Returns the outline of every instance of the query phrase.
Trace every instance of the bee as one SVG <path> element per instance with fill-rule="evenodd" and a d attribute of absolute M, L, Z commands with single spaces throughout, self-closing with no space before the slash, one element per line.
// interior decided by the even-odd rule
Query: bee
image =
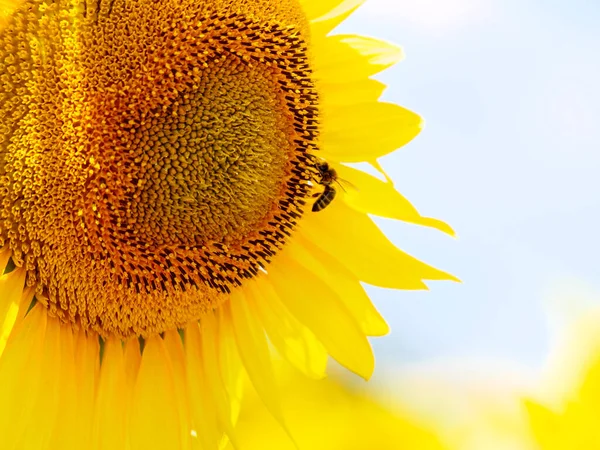
<path fill-rule="evenodd" d="M 312 207 L 312 212 L 319 212 L 328 206 L 334 199 L 336 195 L 336 190 L 333 185 L 334 182 L 338 182 L 337 172 L 326 162 L 319 162 L 316 167 L 319 172 L 319 178 L 318 184 L 325 186 L 321 194 L 317 194 L 318 196 Z"/>

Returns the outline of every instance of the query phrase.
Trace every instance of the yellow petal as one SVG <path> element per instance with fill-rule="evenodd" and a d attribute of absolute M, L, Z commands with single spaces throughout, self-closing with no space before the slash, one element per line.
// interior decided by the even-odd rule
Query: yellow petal
<path fill-rule="evenodd" d="M 165 331 L 164 340 L 172 365 L 176 396 L 180 420 L 180 430 L 181 440 L 183 443 L 182 450 L 187 450 L 191 448 L 191 430 L 193 429 L 190 412 L 189 395 L 187 383 L 185 364 L 185 353 L 181 337 L 176 330 Z"/>
<path fill-rule="evenodd" d="M 327 6 L 328 9 L 321 9 L 319 10 L 327 12 L 311 20 L 311 32 L 312 36 L 323 36 L 327 34 L 344 20 L 365 1 L 363 0 L 323 0 L 323 4 Z M 310 5 L 316 1 L 314 0 L 304 0 L 304 4 Z"/>
<path fill-rule="evenodd" d="M 348 8 L 348 0 L 300 0 L 301 6 L 306 16 L 310 21 L 330 13 L 335 14 L 335 9 Z M 362 0 L 359 3 L 365 2 Z"/>
<path fill-rule="evenodd" d="M 232 293 L 230 299 L 223 307 L 224 312 L 229 315 L 239 353 L 249 377 L 256 390 L 267 407 L 276 419 L 283 425 L 284 422 L 276 386 L 276 380 L 273 370 L 271 356 L 267 340 L 263 329 L 259 326 L 250 310 L 246 298 L 239 289 Z"/>
<path fill-rule="evenodd" d="M 213 402 L 216 407 L 217 418 L 221 427 L 228 436 L 235 448 L 241 448 L 237 441 L 232 420 L 231 405 L 231 401 L 228 396 L 220 370 L 218 348 L 219 333 L 217 327 L 217 320 L 213 313 L 207 313 L 202 319 L 200 324 L 202 343 L 202 359 L 204 370 L 206 386 L 208 393 L 213 397 Z"/>
<path fill-rule="evenodd" d="M 138 338 L 134 337 L 126 341 L 123 347 L 123 358 L 125 382 L 125 390 L 126 396 L 121 400 L 123 403 L 123 407 L 128 413 L 125 419 L 127 421 L 125 426 L 127 430 L 131 430 L 131 412 L 133 408 L 135 388 L 141 363 L 141 357 L 140 342 Z"/>
<path fill-rule="evenodd" d="M 345 83 L 365 79 L 380 72 L 402 60 L 404 56 L 402 49 L 396 45 L 382 40 L 354 35 L 338 35 L 315 40 L 315 54 L 314 63 L 315 77 L 319 82 L 328 83 Z"/>
<path fill-rule="evenodd" d="M 221 435 L 215 414 L 213 412 L 215 407 L 212 403 L 212 399 L 208 396 L 205 387 L 205 376 L 203 372 L 202 362 L 201 338 L 199 328 L 197 322 L 192 322 L 185 328 L 185 364 L 188 383 L 190 407 L 192 418 L 193 430 L 196 436 L 193 440 L 200 443 L 203 450 L 210 450 L 217 447 L 221 439 Z M 197 443 L 193 443 L 194 448 L 198 447 Z"/>
<path fill-rule="evenodd" d="M 338 295 L 354 319 L 360 326 L 363 333 L 369 336 L 383 336 L 389 332 L 389 327 L 382 316 L 376 309 L 356 277 L 335 259 L 322 250 L 311 246 L 299 234 L 295 242 L 290 242 L 285 250 L 294 259 L 318 277 L 328 283 L 330 288 Z"/>
<path fill-rule="evenodd" d="M 95 450 L 126 450 L 126 443 L 128 417 L 130 412 L 127 403 L 127 397 L 125 365 L 121 341 L 116 338 L 109 338 L 104 345 L 104 351 L 101 366 L 97 396 L 94 415 L 93 436 L 91 444 Z"/>
<path fill-rule="evenodd" d="M 126 400 L 130 405 L 133 401 L 133 393 L 136 383 L 141 363 L 140 343 L 138 339 L 134 337 L 127 340 L 124 346 L 124 366 L 128 396 Z"/>
<path fill-rule="evenodd" d="M 273 290 L 272 286 L 263 277 L 249 281 L 245 287 L 250 305 L 255 310 L 273 345 L 282 356 L 306 375 L 312 378 L 325 378 L 328 354 L 320 342 L 315 338 L 314 334 L 298 321 L 286 308 Z"/>
<path fill-rule="evenodd" d="M 219 308 L 215 313 L 217 319 L 219 332 L 218 339 L 219 363 L 220 371 L 227 394 L 231 402 L 231 406 L 232 422 L 235 423 L 237 419 L 241 405 L 243 393 L 243 388 L 245 379 L 241 360 L 236 346 L 234 334 L 229 319 L 225 317 L 223 310 Z"/>
<path fill-rule="evenodd" d="M 344 83 L 324 82 L 319 84 L 319 91 L 321 95 L 320 99 L 322 111 L 327 111 L 336 108 L 352 105 L 358 103 L 365 103 L 377 101 L 384 92 L 386 85 L 379 81 L 371 79 L 362 79 L 364 80 L 352 81 Z"/>
<path fill-rule="evenodd" d="M 421 131 L 422 119 L 416 114 L 395 104 L 378 102 L 370 102 L 356 104 L 349 106 L 332 108 L 322 113 L 323 131 L 321 137 L 321 148 L 324 158 L 338 162 L 350 162 L 373 161 L 395 150 L 409 142 Z"/>
<path fill-rule="evenodd" d="M 450 226 L 439 220 L 421 216 L 413 205 L 395 189 L 392 183 L 382 181 L 364 172 L 342 165 L 336 165 L 335 168 L 341 180 L 347 180 L 350 184 L 343 196 L 347 204 L 359 212 L 400 220 L 411 223 L 435 228 L 452 236 L 456 235 Z"/>
<path fill-rule="evenodd" d="M 78 450 L 88 444 L 92 436 L 85 433 L 86 428 L 80 429 L 75 427 L 79 419 L 78 399 L 80 395 L 80 387 L 77 381 L 75 363 L 75 345 L 72 327 L 68 324 L 60 324 L 60 333 L 59 337 L 60 355 L 57 359 L 60 364 L 60 370 L 55 372 L 57 377 L 59 402 L 57 418 L 48 447 L 50 449 Z M 93 402 L 93 398 L 86 399 Z"/>
<path fill-rule="evenodd" d="M 9 245 L 5 245 L 1 250 L 0 248 L 0 275 L 4 274 L 5 271 L 12 252 Z M 1 4 L 0 8 L 2 8 Z"/>
<path fill-rule="evenodd" d="M 344 366 L 366 379 L 370 377 L 374 368 L 374 359 L 370 345 L 365 335 L 346 307 L 336 294 L 325 282 L 283 253 L 269 267 L 269 280 L 273 285 L 280 299 L 297 319 L 313 332 L 334 359 Z"/>
<path fill-rule="evenodd" d="M 60 343 L 60 324 L 57 318 L 48 317 L 42 353 L 42 363 L 40 373 L 45 375 L 34 382 L 42 385 L 37 389 L 38 395 L 31 416 L 28 418 L 24 433 L 18 445 L 22 448 L 31 449 L 43 448 L 47 446 L 53 429 L 56 424 L 59 407 L 60 391 L 60 384 L 63 380 L 61 371 L 62 365 Z M 38 417 L 43 415 L 45 420 L 39 421 Z M 28 387 L 37 390 L 33 386 Z"/>
<path fill-rule="evenodd" d="M 18 308 L 17 316 L 15 322 L 15 326 L 21 321 L 23 320 L 30 308 L 35 294 L 36 286 L 32 286 L 24 289 Z"/>
<path fill-rule="evenodd" d="M 0 359 L 0 434 L 4 448 L 14 448 L 19 438 L 25 433 L 27 424 L 33 415 L 41 383 L 40 379 L 43 357 L 44 343 L 47 321 L 47 315 L 45 309 L 38 305 L 32 309 L 23 322 L 14 329 L 7 342 L 5 350 Z"/>
<path fill-rule="evenodd" d="M 0 355 L 4 347 L 5 341 L 14 326 L 22 297 L 24 287 L 26 272 L 25 268 L 18 268 L 10 272 L 0 276 L 0 337 Z"/>
<path fill-rule="evenodd" d="M 167 350 L 162 338 L 156 336 L 147 339 L 144 349 L 135 388 L 134 401 L 132 411 L 130 437 L 132 450 L 145 450 L 149 449 L 166 450 L 182 448 L 180 429 L 180 420 L 173 377 L 173 371 Z"/>
<path fill-rule="evenodd" d="M 6 314 L 5 320 L 2 326 L 0 334 L 0 356 L 3 351 L 7 341 L 8 337 L 13 329 L 12 324 L 15 324 L 16 322 L 19 311 L 19 307 L 15 304 L 11 303 Z"/>
<path fill-rule="evenodd" d="M 1 355 L 13 328 L 23 319 L 31 304 L 35 291 L 35 287 L 28 287 L 23 291 L 20 298 L 17 303 L 9 300 L 9 304 L 3 324 L 0 325 L 0 355 Z M 13 281 L 20 283 L 18 275 L 12 275 L 16 277 Z M 18 288 L 17 290 L 14 292 L 18 292 Z"/>
<path fill-rule="evenodd" d="M 299 232 L 309 241 L 313 248 L 320 248 L 336 259 L 363 282 L 382 287 L 398 289 L 428 289 L 422 280 L 458 280 L 453 276 L 427 265 L 395 247 L 368 217 L 355 211 L 343 203 L 335 202 L 322 212 L 306 214 L 300 226 Z"/>
<path fill-rule="evenodd" d="M 80 328 L 76 334 L 75 339 L 75 370 L 74 383 L 77 387 L 77 411 L 75 424 L 73 432 L 81 436 L 79 442 L 88 443 L 92 435 L 92 427 L 94 416 L 94 405 L 96 400 L 97 384 L 99 377 L 99 344 L 98 337 L 93 331 L 88 334 Z"/>

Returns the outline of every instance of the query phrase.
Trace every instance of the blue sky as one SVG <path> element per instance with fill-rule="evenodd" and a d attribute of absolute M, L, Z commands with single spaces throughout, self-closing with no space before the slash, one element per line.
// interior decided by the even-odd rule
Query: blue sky
<path fill-rule="evenodd" d="M 408 363 L 445 359 L 478 358 L 508 360 L 532 369 L 544 365 L 559 320 L 549 321 L 548 314 L 568 316 L 579 307 L 566 291 L 600 291 L 600 129 L 600 30 L 600 7 L 597 2 L 568 1 L 457 0 L 370 0 L 337 31 L 385 38 L 403 46 L 407 59 L 378 78 L 390 85 L 383 98 L 401 104 L 423 115 L 427 126 L 416 140 L 382 161 L 398 187 L 423 214 L 441 218 L 457 229 L 457 241 L 434 231 L 385 220 L 377 220 L 388 236 L 401 248 L 462 278 L 463 284 L 431 283 L 429 292 L 398 292 L 369 288 L 371 296 L 392 325 L 392 335 L 373 341 L 379 362 L 384 369 Z"/>

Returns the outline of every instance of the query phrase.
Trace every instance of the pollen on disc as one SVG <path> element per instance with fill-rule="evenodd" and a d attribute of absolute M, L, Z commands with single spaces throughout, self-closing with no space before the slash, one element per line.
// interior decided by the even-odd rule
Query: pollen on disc
<path fill-rule="evenodd" d="M 0 244 L 9 244 L 15 264 L 27 267 L 27 280 L 55 316 L 109 336 L 151 335 L 181 326 L 217 307 L 230 293 L 267 266 L 292 233 L 311 193 L 311 154 L 318 148 L 318 103 L 307 53 L 307 23 L 296 1 L 151 1 L 63 1 L 49 4 L 31 0 L 21 4 L 0 32 L 0 200 Z"/>

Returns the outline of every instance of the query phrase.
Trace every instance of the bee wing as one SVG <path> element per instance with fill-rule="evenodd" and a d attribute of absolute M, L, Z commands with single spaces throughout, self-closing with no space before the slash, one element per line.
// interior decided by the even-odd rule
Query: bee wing
<path fill-rule="evenodd" d="M 334 181 L 341 187 L 344 192 L 347 192 L 346 188 L 343 186 L 345 185 L 350 188 L 351 188 L 356 191 L 359 191 L 359 189 L 353 184 L 347 180 L 339 178 L 338 178 Z"/>

